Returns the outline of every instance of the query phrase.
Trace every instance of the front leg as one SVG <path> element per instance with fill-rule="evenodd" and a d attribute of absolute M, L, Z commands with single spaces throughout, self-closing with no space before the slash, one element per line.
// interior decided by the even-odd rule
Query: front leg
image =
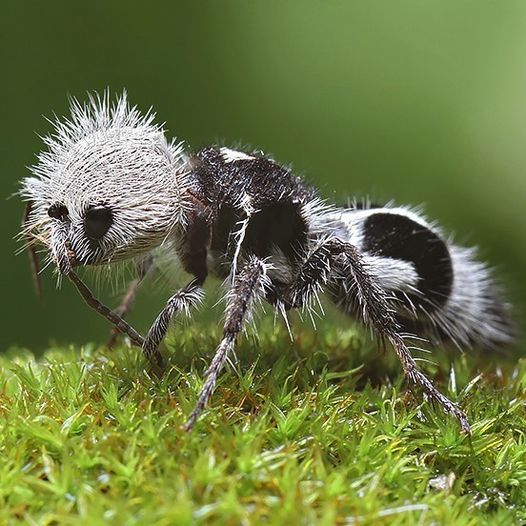
<path fill-rule="evenodd" d="M 170 322 L 174 315 L 181 311 L 188 315 L 190 307 L 194 306 L 202 300 L 203 296 L 203 291 L 198 280 L 195 279 L 171 297 L 167 302 L 165 307 L 159 314 L 149 330 L 142 346 L 142 350 L 145 357 L 153 364 L 162 369 L 163 365 L 163 361 L 162 356 L 159 350 L 159 346 L 166 334 Z"/>
<path fill-rule="evenodd" d="M 420 386 L 429 397 L 439 403 L 445 411 L 456 418 L 465 432 L 471 434 L 470 428 L 466 415 L 459 407 L 438 391 L 427 377 L 418 367 L 399 331 L 399 326 L 394 316 L 387 293 L 375 280 L 369 271 L 363 257 L 353 245 L 337 239 L 328 239 L 320 244 L 305 261 L 283 303 L 293 308 L 300 308 L 306 306 L 313 296 L 333 278 L 342 279 L 348 284 L 348 289 L 355 293 L 361 307 L 363 321 L 373 329 L 380 338 L 388 340 L 392 345 L 402 365 L 406 377 L 412 382 Z"/>
<path fill-rule="evenodd" d="M 253 255 L 234 279 L 232 287 L 228 294 L 225 322 L 223 332 L 223 338 L 217 348 L 212 361 L 205 374 L 205 380 L 194 409 L 189 417 L 185 427 L 187 431 L 191 429 L 202 412 L 213 392 L 219 374 L 229 355 L 233 350 L 237 336 L 242 329 L 244 322 L 250 314 L 255 301 L 258 297 L 262 297 L 268 285 L 267 270 L 265 263 Z"/>

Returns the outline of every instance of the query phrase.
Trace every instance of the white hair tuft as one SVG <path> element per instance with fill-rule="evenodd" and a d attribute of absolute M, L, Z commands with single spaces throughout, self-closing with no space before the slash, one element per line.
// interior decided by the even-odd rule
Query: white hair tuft
<path fill-rule="evenodd" d="M 144 253 L 171 239 L 178 226 L 185 225 L 188 206 L 188 177 L 187 162 L 181 142 L 167 141 L 162 124 L 155 123 L 155 114 L 151 109 L 142 115 L 136 106 L 130 106 L 125 91 L 113 103 L 108 90 L 102 95 L 89 95 L 86 104 L 72 98 L 69 117 L 50 120 L 54 127 L 53 133 L 42 139 L 48 148 L 38 155 L 38 162 L 30 168 L 32 175 L 23 180 L 21 195 L 32 204 L 26 227 L 34 238 L 49 245 L 53 221 L 49 216 L 50 207 L 58 206 L 67 211 L 69 222 L 68 237 L 78 261 L 88 264 L 97 264 L 128 258 L 137 253 Z M 87 211 L 96 206 L 106 206 L 112 215 L 112 224 L 107 234 L 96 246 L 87 239 L 83 226 Z"/>

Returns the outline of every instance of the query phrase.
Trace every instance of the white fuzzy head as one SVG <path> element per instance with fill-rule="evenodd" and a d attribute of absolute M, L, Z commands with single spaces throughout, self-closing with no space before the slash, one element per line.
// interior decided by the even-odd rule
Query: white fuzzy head
<path fill-rule="evenodd" d="M 24 233 L 28 237 L 43 243 L 50 249 L 52 258 L 62 272 L 67 272 L 73 264 L 94 265 L 124 260 L 149 251 L 158 246 L 184 224 L 188 205 L 187 183 L 188 179 L 185 158 L 181 145 L 166 140 L 162 126 L 154 123 L 154 115 L 151 111 L 142 116 L 135 107 L 130 107 L 125 93 L 112 105 L 107 92 L 103 97 L 90 97 L 89 102 L 83 105 L 73 99 L 70 118 L 54 121 L 55 133 L 43 139 L 48 149 L 38 155 L 38 163 L 31 168 L 32 176 L 23 179 L 21 194 L 31 207 Z"/>

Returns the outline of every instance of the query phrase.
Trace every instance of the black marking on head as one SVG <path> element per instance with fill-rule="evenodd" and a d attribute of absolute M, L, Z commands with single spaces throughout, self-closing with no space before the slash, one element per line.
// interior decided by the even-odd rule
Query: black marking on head
<path fill-rule="evenodd" d="M 84 218 L 84 227 L 87 237 L 91 240 L 98 241 L 106 234 L 113 222 L 113 213 L 109 208 L 103 205 L 91 206 L 87 211 Z"/>
<path fill-rule="evenodd" d="M 69 214 L 67 207 L 63 204 L 55 203 L 48 208 L 48 214 L 51 218 L 58 219 L 62 221 L 66 220 L 68 218 Z"/>
<path fill-rule="evenodd" d="M 429 312 L 431 304 L 437 307 L 444 305 L 452 291 L 453 281 L 453 271 L 451 258 L 446 243 L 437 235 L 428 228 L 403 215 L 383 212 L 373 214 L 366 219 L 363 226 L 364 239 L 362 249 L 372 254 L 399 259 L 412 263 L 419 277 L 418 287 L 424 298 L 412 297 L 412 301 L 416 304 L 424 305 Z"/>

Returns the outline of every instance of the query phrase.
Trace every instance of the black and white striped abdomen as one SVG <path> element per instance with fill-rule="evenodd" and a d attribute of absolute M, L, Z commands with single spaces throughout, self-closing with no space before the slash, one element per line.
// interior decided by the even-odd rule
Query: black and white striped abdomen
<path fill-rule="evenodd" d="M 331 230 L 334 236 L 347 240 L 359 249 L 363 256 L 369 271 L 384 288 L 393 296 L 399 322 L 404 330 L 417 334 L 425 333 L 435 341 L 450 340 L 461 346 L 474 345 L 486 347 L 494 347 L 509 343 L 514 336 L 509 313 L 510 307 L 502 298 L 501 293 L 486 265 L 476 260 L 476 249 L 459 247 L 447 239 L 436 225 L 430 223 L 417 211 L 402 207 L 382 207 L 365 209 L 338 209 L 330 213 Z M 342 278 L 331 287 L 331 293 L 336 304 L 349 313 L 356 313 L 357 305 L 352 289 L 343 278 L 346 269 L 342 269 Z"/>

